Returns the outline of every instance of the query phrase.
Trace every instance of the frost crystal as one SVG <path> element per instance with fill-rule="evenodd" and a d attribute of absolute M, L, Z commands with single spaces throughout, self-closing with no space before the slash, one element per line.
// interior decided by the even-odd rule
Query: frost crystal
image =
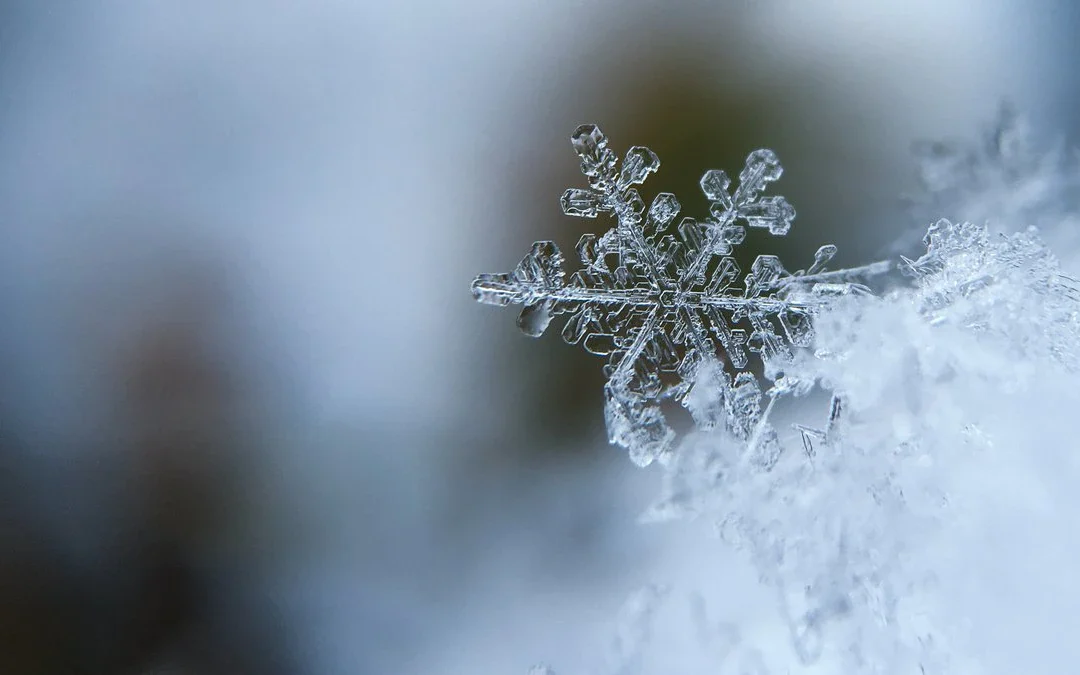
<path fill-rule="evenodd" d="M 941 219 L 929 229 L 924 239 L 928 251 L 916 260 L 903 258 L 902 271 L 915 278 L 918 285 L 916 297 L 921 312 L 934 324 L 947 322 L 970 329 L 994 333 L 1030 356 L 1041 350 L 1048 350 L 1054 359 L 1071 370 L 1080 369 L 1080 357 L 1076 345 L 1080 329 L 1080 315 L 1077 311 L 1080 294 L 1077 280 L 1061 272 L 1058 261 L 1041 240 L 1035 227 L 1013 234 L 991 233 L 987 226 L 968 223 L 955 224 Z M 1029 316 L 1038 311 L 1038 322 L 1020 321 L 1003 324 L 994 318 L 1002 313 L 1013 316 Z"/>
<path fill-rule="evenodd" d="M 538 241 L 511 274 L 480 274 L 471 286 L 476 300 L 495 305 L 522 304 L 518 325 L 528 336 L 539 337 L 556 315 L 568 315 L 562 334 L 567 343 L 580 344 L 589 352 L 607 357 L 605 396 L 609 440 L 628 449 L 633 460 L 642 466 L 670 455 L 675 436 L 659 407 L 666 400 L 680 401 L 691 413 L 700 429 L 724 424 L 742 438 L 749 438 L 761 414 L 757 380 L 747 371 L 750 351 L 766 361 L 791 358 L 792 348 L 809 346 L 813 338 L 811 320 L 820 294 L 857 292 L 865 288 L 850 281 L 857 275 L 885 271 L 881 265 L 827 273 L 826 266 L 837 251 L 834 245 L 821 246 L 808 269 L 788 273 L 776 256 L 759 255 L 744 275 L 732 253 L 751 227 L 782 237 L 789 231 L 796 211 L 782 196 L 763 196 L 767 187 L 781 177 L 782 167 L 772 150 L 752 151 L 733 191 L 727 173 L 713 169 L 701 176 L 700 187 L 711 203 L 709 218 L 684 217 L 675 224 L 681 206 L 673 193 L 659 193 L 647 208 L 636 187 L 659 168 L 659 159 L 648 147 L 632 146 L 621 163 L 598 126 L 582 125 L 571 139 L 590 187 L 566 189 L 560 201 L 566 215 L 593 218 L 602 213 L 614 216 L 615 225 L 600 237 L 586 233 L 576 245 L 582 268 L 566 280 L 562 267 L 563 256 L 553 241 Z"/>
<path fill-rule="evenodd" d="M 931 222 L 943 216 L 986 226 L 995 233 L 1034 225 L 1044 231 L 1060 251 L 1075 249 L 1077 228 L 1080 224 L 1080 155 L 1068 152 L 1061 142 L 1041 147 L 1024 116 L 1009 104 L 1002 104 L 994 121 L 976 142 L 958 140 L 923 142 L 915 146 L 918 163 L 918 190 L 905 199 L 917 222 Z M 897 245 L 906 248 L 914 240 L 900 240 Z"/>

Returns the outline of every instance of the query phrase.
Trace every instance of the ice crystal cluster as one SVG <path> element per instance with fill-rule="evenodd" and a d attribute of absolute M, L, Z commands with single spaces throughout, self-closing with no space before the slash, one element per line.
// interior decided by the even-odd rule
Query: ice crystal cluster
<path fill-rule="evenodd" d="M 1042 229 L 1055 249 L 1065 254 L 1075 247 L 1080 230 L 1080 155 L 1059 141 L 1045 146 L 1037 142 L 1030 123 L 1011 103 L 1001 106 L 994 121 L 976 142 L 935 140 L 921 141 L 915 145 L 918 189 L 905 198 L 914 222 L 932 222 L 946 215 L 952 220 L 984 224 L 993 232 L 1008 232 L 1020 227 L 1035 226 Z M 921 233 L 912 237 L 899 239 L 898 245 L 914 246 Z"/>
<path fill-rule="evenodd" d="M 985 226 L 939 221 L 928 230 L 924 255 L 901 262 L 912 283 L 879 297 L 840 298 L 815 315 L 815 353 L 785 364 L 782 379 L 796 378 L 806 389 L 772 386 L 768 407 L 781 397 L 824 388 L 843 409 L 813 446 L 805 443 L 807 431 L 798 425 L 786 434 L 777 427 L 779 441 L 767 467 L 755 462 L 752 446 L 714 432 L 687 438 L 667 472 L 664 493 L 648 514 L 655 519 L 709 517 L 722 536 L 751 559 L 763 582 L 774 589 L 798 662 L 815 665 L 831 650 L 832 672 L 898 673 L 1008 672 L 967 670 L 956 659 L 974 648 L 951 647 L 968 617 L 954 617 L 939 591 L 944 584 L 959 582 L 966 572 L 948 564 L 951 534 L 964 531 L 985 505 L 1012 498 L 1018 480 L 990 499 L 979 486 L 988 461 L 1017 461 L 1023 452 L 1040 449 L 1029 439 L 1016 437 L 1016 416 L 1037 419 L 1047 372 L 1074 378 L 1080 363 L 1080 306 L 1074 281 L 1065 275 L 1034 232 L 992 235 Z M 1080 402 L 1063 378 L 1055 407 Z M 977 559 L 966 574 L 979 579 Z M 1013 442 L 1008 452 L 993 444 Z"/>
<path fill-rule="evenodd" d="M 750 226 L 781 236 L 791 227 L 795 211 L 784 199 L 762 194 L 781 174 L 775 154 L 752 152 L 734 190 L 723 172 L 706 172 L 701 187 L 713 204 L 708 219 L 674 221 L 679 207 L 673 196 L 660 193 L 647 210 L 634 187 L 659 166 L 653 153 L 633 147 L 620 166 L 599 130 L 589 125 L 575 132 L 574 143 L 591 186 L 563 194 L 564 212 L 591 217 L 607 212 L 616 223 L 603 237 L 584 236 L 578 246 L 583 268 L 566 281 L 555 244 L 540 241 L 512 274 L 478 276 L 472 291 L 484 303 L 524 305 L 518 324 L 530 335 L 540 335 L 554 316 L 568 314 L 564 338 L 608 358 L 606 394 L 609 435 L 642 465 L 661 458 L 664 488 L 645 516 L 652 521 L 680 519 L 711 523 L 723 541 L 744 556 L 773 595 L 792 655 L 786 661 L 765 645 L 747 645 L 751 660 L 733 661 L 728 647 L 701 667 L 709 673 L 814 673 L 905 674 L 1066 672 L 1080 660 L 1074 641 L 1058 625 L 1080 605 L 1080 588 L 1068 578 L 1039 587 L 1016 579 L 1070 570 L 1080 552 L 1075 537 L 1059 536 L 1074 520 L 1069 511 L 1080 470 L 1071 418 L 1080 402 L 1080 287 L 1032 226 L 938 221 L 926 230 L 920 250 L 887 263 L 831 273 L 823 268 L 836 249 L 822 246 L 808 268 L 789 274 L 774 256 L 759 256 L 745 275 L 730 256 Z M 606 674 L 638 672 L 648 633 L 644 626 L 668 596 L 654 592 L 634 622 Z M 699 428 L 676 442 L 658 407 L 666 399 L 678 400 L 691 411 Z M 890 283 L 874 294 L 859 279 L 886 272 Z M 1073 220 L 1043 215 L 1051 240 Z M 953 208 L 962 211 L 980 194 L 976 185 Z M 751 357 L 762 363 L 760 379 L 748 367 Z M 730 633 L 713 639 L 733 645 Z"/>

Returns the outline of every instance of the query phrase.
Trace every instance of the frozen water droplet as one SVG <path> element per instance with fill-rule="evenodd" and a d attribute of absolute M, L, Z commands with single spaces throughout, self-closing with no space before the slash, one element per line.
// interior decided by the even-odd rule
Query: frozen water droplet
<path fill-rule="evenodd" d="M 531 337 L 540 337 L 546 329 L 552 319 L 552 305 L 551 301 L 541 301 L 526 306 L 522 309 L 517 322 L 520 329 L 523 333 Z"/>
<path fill-rule="evenodd" d="M 596 125 L 586 124 L 578 127 L 572 135 L 571 140 L 575 151 L 580 157 L 597 156 L 599 152 L 606 148 L 608 144 L 607 138 Z"/>

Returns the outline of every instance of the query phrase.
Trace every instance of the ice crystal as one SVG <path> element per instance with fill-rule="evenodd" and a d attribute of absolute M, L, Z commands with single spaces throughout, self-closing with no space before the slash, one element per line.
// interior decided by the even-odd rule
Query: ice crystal
<path fill-rule="evenodd" d="M 985 490 L 978 472 L 995 446 L 993 429 L 1011 431 L 1009 420 L 1022 409 L 1032 415 L 1043 404 L 1026 392 L 1035 379 L 1057 371 L 1067 378 L 1080 367 L 1080 297 L 1075 280 L 1060 271 L 1057 261 L 1033 229 L 1009 235 L 991 232 L 986 225 L 938 221 L 926 231 L 924 254 L 900 265 L 914 282 L 882 296 L 841 297 L 816 309 L 814 346 L 817 354 L 785 363 L 783 374 L 775 373 L 754 438 L 768 438 L 767 462 L 754 444 L 719 431 L 689 436 L 666 469 L 662 497 L 647 515 L 652 519 L 703 517 L 713 520 L 722 538 L 749 558 L 763 582 L 775 590 L 795 655 L 805 665 L 828 659 L 842 673 L 952 673 L 961 658 L 953 646 L 965 639 L 950 605 L 935 604 L 947 531 L 959 537 L 970 525 L 949 531 L 948 517 L 957 518 L 957 505 Z M 769 412 L 780 397 L 804 395 L 817 387 L 833 394 L 826 424 L 819 429 L 796 425 L 793 434 L 771 426 Z M 1073 405 L 1078 397 L 1072 390 L 1062 404 Z"/>
<path fill-rule="evenodd" d="M 1055 359 L 1072 371 L 1080 367 L 1080 356 L 1077 352 L 1076 338 L 1080 331 L 1080 316 L 1077 305 L 1080 300 L 1080 288 L 1076 279 L 1062 272 L 1058 260 L 1045 245 L 1034 226 L 1013 234 L 992 233 L 987 226 L 968 223 L 955 224 L 943 219 L 930 227 L 924 239 L 928 251 L 916 260 L 903 258 L 902 271 L 916 279 L 919 308 L 932 323 L 950 323 L 971 329 L 994 332 L 1014 345 L 1014 349 L 1029 356 L 1041 349 L 1049 350 Z M 1003 312 L 1029 319 L 1001 325 L 994 318 Z"/>
<path fill-rule="evenodd" d="M 782 237 L 790 230 L 796 211 L 783 197 L 763 194 L 783 173 L 776 154 L 764 149 L 750 153 L 735 189 L 725 171 L 705 171 L 699 185 L 711 204 L 708 218 L 678 217 L 681 205 L 672 193 L 659 193 L 647 208 L 636 187 L 659 168 L 659 159 L 648 147 L 632 146 L 621 163 L 598 127 L 584 124 L 570 138 L 590 187 L 566 189 L 560 201 L 565 215 L 594 218 L 601 214 L 613 216 L 615 225 L 601 236 L 586 233 L 576 245 L 582 268 L 566 280 L 561 252 L 552 241 L 537 241 L 512 273 L 478 275 L 471 288 L 477 301 L 495 305 L 523 304 L 517 324 L 526 335 L 540 337 L 555 316 L 568 315 L 561 335 L 567 343 L 581 344 L 588 352 L 606 357 L 605 411 L 609 440 L 628 449 L 634 461 L 643 466 L 669 455 L 676 437 L 659 406 L 666 400 L 679 401 L 689 410 L 700 429 L 724 424 L 743 439 L 751 437 L 760 414 L 758 381 L 748 370 L 750 352 L 766 361 L 791 358 L 793 348 L 810 346 L 813 336 L 811 319 L 820 294 L 857 292 L 866 288 L 853 282 L 858 275 L 883 271 L 882 265 L 829 272 L 825 268 L 837 251 L 833 244 L 820 247 L 808 268 L 789 273 L 775 255 L 759 255 L 744 275 L 732 252 L 746 238 L 748 226 Z"/>
<path fill-rule="evenodd" d="M 1073 246 L 1080 221 L 1080 159 L 1075 152 L 1069 153 L 1061 141 L 1043 146 L 1035 136 L 1026 117 L 1011 104 L 1005 103 L 1000 107 L 997 115 L 978 140 L 923 141 L 915 144 L 918 189 L 906 198 L 910 211 L 918 222 L 931 222 L 945 215 L 953 220 L 985 225 L 993 232 L 1006 232 L 1029 226 L 1039 227 L 1061 251 Z M 897 244 L 904 249 L 914 243 L 914 237 L 901 239 Z"/>

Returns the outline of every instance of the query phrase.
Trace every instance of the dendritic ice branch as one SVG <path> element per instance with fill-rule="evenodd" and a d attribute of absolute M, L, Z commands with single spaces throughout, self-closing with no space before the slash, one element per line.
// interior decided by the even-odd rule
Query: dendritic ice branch
<path fill-rule="evenodd" d="M 774 152 L 763 149 L 750 153 L 735 189 L 725 171 L 707 170 L 699 183 L 711 206 L 707 219 L 684 217 L 675 224 L 681 206 L 673 193 L 659 193 L 647 208 L 636 187 L 659 168 L 658 156 L 643 145 L 630 148 L 621 164 L 599 127 L 583 124 L 570 138 L 590 187 L 567 189 L 560 200 L 564 214 L 595 219 L 601 213 L 614 217 L 615 225 L 601 236 L 586 233 L 576 245 L 582 268 L 566 280 L 561 252 L 553 241 L 537 241 L 512 273 L 478 275 L 471 289 L 477 301 L 495 305 L 523 304 L 517 325 L 529 336 L 540 337 L 555 316 L 568 315 L 562 334 L 565 341 L 608 358 L 605 373 L 606 422 L 610 441 L 627 449 L 635 462 L 643 466 L 668 455 L 676 438 L 659 405 L 673 399 L 688 408 L 700 429 L 725 424 L 740 437 L 749 438 L 760 416 L 760 388 L 748 368 L 750 351 L 766 361 L 790 357 L 793 348 L 809 346 L 813 338 L 811 319 L 822 296 L 867 291 L 853 279 L 887 270 L 887 263 L 829 272 L 825 268 L 837 251 L 833 244 L 820 247 L 808 268 L 789 273 L 775 255 L 759 255 L 744 275 L 732 253 L 746 238 L 747 227 L 763 229 L 776 236 L 788 234 L 796 211 L 782 196 L 763 196 L 767 187 L 780 178 L 783 170 Z M 710 380 L 709 393 L 692 395 L 695 381 Z M 709 378 L 702 368 L 716 371 Z"/>

